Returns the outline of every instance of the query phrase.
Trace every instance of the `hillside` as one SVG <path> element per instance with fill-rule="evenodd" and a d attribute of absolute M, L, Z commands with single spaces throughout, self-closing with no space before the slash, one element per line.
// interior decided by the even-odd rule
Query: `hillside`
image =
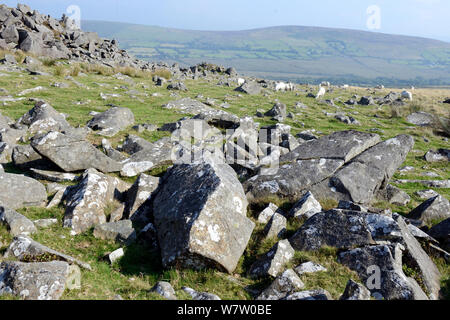
<path fill-rule="evenodd" d="M 242 31 L 224 32 L 195 31 L 100 21 L 83 21 L 83 29 L 98 32 L 100 36 L 119 40 L 119 45 L 137 57 L 152 61 L 164 61 L 177 62 L 183 65 L 191 65 L 204 61 L 234 66 L 242 73 L 266 78 L 303 81 L 328 80 L 353 84 L 374 84 L 382 82 L 386 85 L 450 85 L 450 43 L 430 39 L 391 35 L 351 30 L 311 27 L 289 26 Z"/>

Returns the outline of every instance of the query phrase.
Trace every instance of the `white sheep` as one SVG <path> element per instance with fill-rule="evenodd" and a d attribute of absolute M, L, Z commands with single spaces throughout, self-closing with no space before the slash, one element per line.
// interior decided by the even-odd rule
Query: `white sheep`
<path fill-rule="evenodd" d="M 411 101 L 413 100 L 413 96 L 411 92 L 405 90 L 405 92 L 404 90 L 401 94 L 402 98 L 403 98 L 407 99 Z"/>
<path fill-rule="evenodd" d="M 326 81 L 323 82 L 319 85 L 322 87 L 330 87 L 331 86 L 330 82 Z"/>
<path fill-rule="evenodd" d="M 287 85 L 283 82 L 277 82 L 276 85 L 275 89 L 277 92 L 280 91 L 286 91 L 286 89 Z"/>
<path fill-rule="evenodd" d="M 237 82 L 238 80 L 238 85 L 241 86 L 244 84 L 245 84 L 246 80 L 242 78 L 238 78 Z"/>
<path fill-rule="evenodd" d="M 319 91 L 316 96 L 316 99 L 318 99 L 324 96 L 326 92 L 326 88 L 324 86 L 323 88 L 321 84 L 319 87 Z"/>

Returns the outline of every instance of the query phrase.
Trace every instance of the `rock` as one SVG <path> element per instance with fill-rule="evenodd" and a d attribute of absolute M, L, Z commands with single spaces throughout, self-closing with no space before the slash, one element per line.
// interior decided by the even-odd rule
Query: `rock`
<path fill-rule="evenodd" d="M 163 297 L 168 300 L 177 300 L 177 298 L 174 290 L 170 283 L 163 281 L 158 281 L 155 285 L 150 291 L 152 292 L 156 292 L 157 293 Z"/>
<path fill-rule="evenodd" d="M 0 37 L 6 41 L 6 43 L 12 43 L 17 44 L 19 41 L 19 33 L 15 25 L 8 25 L 10 26 L 6 26 L 0 34 Z"/>
<path fill-rule="evenodd" d="M 298 292 L 293 294 L 286 297 L 285 300 L 333 300 L 330 294 L 330 293 L 325 290 L 321 289 L 317 289 L 319 290 L 313 290 Z"/>
<path fill-rule="evenodd" d="M 52 131 L 44 135 L 39 135 L 34 137 L 31 142 L 31 146 L 40 154 L 54 163 L 63 170 L 67 172 L 71 172 L 94 168 L 106 173 L 113 172 L 119 172 L 122 168 L 121 164 L 108 157 L 88 142 L 75 136 L 69 135 L 54 131 Z"/>
<path fill-rule="evenodd" d="M 440 149 L 436 151 L 432 150 L 428 151 L 425 156 L 425 160 L 432 163 L 434 162 L 447 161 L 447 163 L 450 159 L 450 150 L 448 149 Z"/>
<path fill-rule="evenodd" d="M 430 236 L 438 240 L 441 244 L 441 245 L 445 250 L 450 251 L 450 217 L 431 228 L 428 233 Z"/>
<path fill-rule="evenodd" d="M 30 170 L 33 177 L 40 180 L 44 180 L 54 182 L 73 182 L 79 180 L 80 176 L 75 174 L 69 173 L 65 173 L 53 171 L 40 170 L 38 169 L 31 168 Z"/>
<path fill-rule="evenodd" d="M 138 136 L 132 135 L 128 135 L 121 149 L 123 151 L 131 155 L 132 155 L 141 151 L 145 149 L 148 149 L 153 147 L 152 143 Z M 106 140 L 104 144 L 102 141 L 103 146 L 108 148 Z"/>
<path fill-rule="evenodd" d="M 406 206 L 411 200 L 410 196 L 405 192 L 396 187 L 395 187 L 391 185 L 386 185 L 388 186 L 384 189 L 379 191 L 377 195 L 380 199 L 387 201 L 390 203 L 401 206 Z"/>
<path fill-rule="evenodd" d="M 322 207 L 319 202 L 315 199 L 312 193 L 308 192 L 294 205 L 289 214 L 289 216 L 301 219 L 303 218 L 308 219 L 317 213 L 318 213 L 322 211 Z"/>
<path fill-rule="evenodd" d="M 353 281 L 354 280 L 349 280 L 343 294 L 340 298 L 340 300 L 371 300 L 371 294 L 369 290 L 361 284 L 358 283 Z"/>
<path fill-rule="evenodd" d="M 364 212 L 368 212 L 368 209 L 362 206 L 349 201 L 341 200 L 340 200 L 338 204 L 337 210 L 338 209 L 342 209 L 346 210 Z"/>
<path fill-rule="evenodd" d="M 70 264 L 74 264 L 79 266 L 87 270 L 92 270 L 92 267 L 88 264 L 84 262 L 78 260 L 72 257 L 54 250 L 43 245 L 37 242 L 26 236 L 20 235 L 14 238 L 10 245 L 5 253 L 5 258 L 14 258 L 20 261 L 29 261 L 31 260 L 36 262 L 45 260 L 49 261 L 53 260 L 64 261 Z"/>
<path fill-rule="evenodd" d="M 267 208 L 262 211 L 259 215 L 258 218 L 258 222 L 263 224 L 267 224 L 273 216 L 278 210 L 278 208 L 275 204 L 271 203 L 270 203 Z"/>
<path fill-rule="evenodd" d="M 2 59 L 0 61 L 1 64 L 14 65 L 18 64 L 17 63 L 17 62 L 14 56 L 9 54 L 5 54 L 5 57 Z"/>
<path fill-rule="evenodd" d="M 281 122 L 285 120 L 287 116 L 287 108 L 285 104 L 280 103 L 276 103 L 273 107 L 272 109 L 265 113 L 265 116 L 269 116 L 274 118 Z"/>
<path fill-rule="evenodd" d="M 372 200 L 378 190 L 383 188 L 394 174 L 399 166 L 405 161 L 407 155 L 414 145 L 414 141 L 411 136 L 401 135 L 380 143 L 359 155 L 350 163 L 337 172 L 330 180 L 330 185 L 339 193 L 349 196 L 353 202 L 361 204 L 369 204 Z"/>
<path fill-rule="evenodd" d="M 68 187 L 67 187 L 60 190 L 58 190 L 52 199 L 48 204 L 46 208 L 49 209 L 60 205 L 61 204 L 63 199 L 67 194 Z"/>
<path fill-rule="evenodd" d="M 0 283 L 0 294 L 11 294 L 19 297 L 25 300 L 58 300 L 63 293 L 66 287 L 66 282 L 69 278 L 71 271 L 68 263 L 59 261 L 51 262 L 24 263 L 20 262 L 2 262 L 0 265 L 0 277 L 2 280 Z"/>
<path fill-rule="evenodd" d="M 373 97 L 369 96 L 370 97 L 361 97 L 360 101 L 357 103 L 360 105 L 366 105 L 364 106 L 371 105 L 375 105 L 375 101 L 374 101 Z"/>
<path fill-rule="evenodd" d="M 12 209 L 17 209 L 29 206 L 43 206 L 47 199 L 47 195 L 45 186 L 36 180 L 22 175 L 13 174 L 4 172 L 5 173 L 0 173 L 0 205 Z"/>
<path fill-rule="evenodd" d="M 286 232 L 287 224 L 287 219 L 282 215 L 278 213 L 275 213 L 272 217 L 269 222 L 266 226 L 264 230 L 264 235 L 265 233 L 266 238 L 274 238 L 272 237 L 282 238 Z"/>
<path fill-rule="evenodd" d="M 133 125 L 135 120 L 133 112 L 129 108 L 113 107 L 102 113 L 95 115 L 87 124 L 88 127 L 95 131 L 99 134 L 103 136 L 111 137 L 115 135 L 120 131 L 125 129 L 128 127 Z"/>
<path fill-rule="evenodd" d="M 177 82 L 175 82 L 168 85 L 167 89 L 170 90 L 184 91 L 188 91 L 187 87 L 186 86 L 183 82 L 179 81 Z"/>
<path fill-rule="evenodd" d="M 111 264 L 113 264 L 119 260 L 124 256 L 124 252 L 123 248 L 120 248 L 112 252 L 108 255 L 108 258 Z"/>
<path fill-rule="evenodd" d="M 430 126 L 434 124 L 435 122 L 434 116 L 428 113 L 424 112 L 417 112 L 409 115 L 406 120 L 410 123 L 415 125 L 422 126 Z"/>
<path fill-rule="evenodd" d="M 71 127 L 62 114 L 58 112 L 51 106 L 43 101 L 37 101 L 34 108 L 33 108 L 24 115 L 17 121 L 17 125 L 24 125 L 29 126 L 28 132 L 31 134 L 44 133 L 51 131 L 56 131 L 60 132 L 65 131 L 70 131 Z"/>
<path fill-rule="evenodd" d="M 239 87 L 235 89 L 235 91 L 240 92 L 242 92 L 251 95 L 257 95 L 261 93 L 262 89 L 256 82 L 250 81 L 248 82 L 246 82 Z"/>
<path fill-rule="evenodd" d="M 420 220 L 426 223 L 431 223 L 434 221 L 450 218 L 450 204 L 448 200 L 442 196 L 439 195 L 434 197 L 427 200 L 409 213 L 408 218 Z"/>
<path fill-rule="evenodd" d="M 319 264 L 315 263 L 310 261 L 310 262 L 303 263 L 295 268 L 295 272 L 299 275 L 302 275 L 306 273 L 326 272 L 328 270 L 327 269 Z"/>
<path fill-rule="evenodd" d="M 12 155 L 12 160 L 15 166 L 21 169 L 27 169 L 31 168 L 42 169 L 49 169 L 55 166 L 49 160 L 44 158 L 31 147 L 31 145 L 18 145 L 13 148 Z"/>
<path fill-rule="evenodd" d="M 281 163 L 299 160 L 320 159 L 330 159 L 343 160 L 344 162 L 348 162 L 359 154 L 379 143 L 381 140 L 377 134 L 372 134 L 351 130 L 345 131 L 336 132 L 328 136 L 317 139 L 310 140 L 302 144 L 293 151 L 287 154 L 280 159 Z"/>
<path fill-rule="evenodd" d="M 193 300 L 205 300 L 203 301 L 212 300 L 222 300 L 217 295 L 205 292 L 198 292 L 191 288 L 186 287 L 182 287 L 182 290 L 191 296 Z"/>
<path fill-rule="evenodd" d="M 250 268 L 249 273 L 250 277 L 255 278 L 259 278 L 264 277 L 269 275 L 275 277 L 282 273 L 286 264 L 290 262 L 293 257 L 295 252 L 288 240 L 281 240 L 276 244 L 264 255 L 257 260 Z"/>
<path fill-rule="evenodd" d="M 122 221 L 106 223 L 98 225 L 94 228 L 94 237 L 105 240 L 113 240 L 119 243 L 129 244 L 136 239 L 136 233 L 132 225 L 132 220 L 120 220 Z"/>
<path fill-rule="evenodd" d="M 429 297 L 432 300 L 439 300 L 440 283 L 441 275 L 438 269 L 434 263 L 423 249 L 420 244 L 415 238 L 401 216 L 397 215 L 393 215 L 400 228 L 403 239 L 403 244 L 406 249 L 406 253 L 405 259 L 407 264 L 414 266 L 422 282 L 425 287 Z"/>
<path fill-rule="evenodd" d="M 58 223 L 58 220 L 56 219 L 41 219 L 33 221 L 36 227 L 44 229 L 48 228 Z"/>
<path fill-rule="evenodd" d="M 352 270 L 356 271 L 361 278 L 367 285 L 373 296 L 380 296 L 387 300 L 428 300 L 426 295 L 414 279 L 406 277 L 402 269 L 402 249 L 405 249 L 400 245 L 391 246 L 385 245 L 380 245 L 376 246 L 370 246 L 341 253 L 338 258 L 340 262 Z M 377 279 L 377 270 L 379 270 L 379 278 Z"/>
<path fill-rule="evenodd" d="M 25 235 L 29 235 L 38 232 L 33 222 L 24 216 L 14 211 L 15 210 L 8 209 L 4 207 L 0 207 L 0 222 L 6 223 L 11 233 L 14 237 L 21 234 Z"/>
<path fill-rule="evenodd" d="M 157 189 L 160 183 L 160 179 L 156 177 L 150 176 L 145 174 L 141 174 L 129 190 L 128 189 L 125 211 L 126 216 L 133 220 L 133 217 L 136 212 L 145 211 L 152 208 L 148 208 L 144 205 L 151 199 L 153 194 Z"/>
<path fill-rule="evenodd" d="M 79 184 L 69 188 L 68 193 L 65 200 L 67 204 L 63 222 L 64 227 L 71 227 L 74 234 L 79 234 L 97 225 L 106 223 L 106 218 L 104 210 L 108 204 L 112 202 L 115 198 L 119 197 L 121 192 L 126 188 L 120 180 L 100 173 L 93 169 L 88 169 L 83 175 Z"/>
<path fill-rule="evenodd" d="M 273 283 L 266 289 L 260 294 L 256 300 L 280 300 L 293 293 L 304 288 L 304 284 L 297 275 L 292 269 L 288 269 L 275 279 Z"/>
<path fill-rule="evenodd" d="M 364 245 L 375 244 L 364 216 L 359 212 L 339 210 L 331 210 L 326 212 L 317 213 L 305 222 L 305 223 L 289 240 L 293 248 L 298 251 L 310 251 L 317 250 L 324 246 L 328 246 L 343 249 L 348 249 Z"/>
<path fill-rule="evenodd" d="M 174 265 L 186 267 L 201 268 L 211 266 L 233 272 L 249 240 L 255 224 L 247 218 L 247 202 L 242 188 L 232 168 L 225 164 L 219 164 L 205 159 L 205 162 L 176 165 L 169 169 L 163 179 L 160 189 L 154 199 L 153 208 L 154 220 L 161 248 L 162 260 L 164 266 Z M 166 201 L 176 195 L 177 202 Z"/>

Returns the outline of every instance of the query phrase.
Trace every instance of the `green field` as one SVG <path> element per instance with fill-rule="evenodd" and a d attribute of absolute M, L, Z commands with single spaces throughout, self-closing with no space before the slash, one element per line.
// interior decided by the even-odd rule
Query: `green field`
<path fill-rule="evenodd" d="M 182 30 L 158 27 L 99 21 L 84 21 L 82 26 L 84 30 L 97 32 L 103 37 L 117 39 L 121 47 L 137 57 L 145 60 L 175 62 L 187 66 L 206 61 L 223 65 L 236 67 L 240 73 L 259 77 L 288 80 L 299 82 L 316 82 L 326 80 L 338 83 L 348 83 L 354 85 L 372 85 L 381 83 L 391 86 L 430 86 L 450 84 L 450 43 L 430 39 L 400 36 L 352 30 L 290 26 L 240 31 L 223 32 Z"/>

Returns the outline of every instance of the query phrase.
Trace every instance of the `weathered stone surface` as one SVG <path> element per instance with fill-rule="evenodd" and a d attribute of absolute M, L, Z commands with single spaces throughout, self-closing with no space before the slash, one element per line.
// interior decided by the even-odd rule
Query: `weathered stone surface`
<path fill-rule="evenodd" d="M 436 151 L 432 150 L 428 151 L 425 156 L 425 161 L 434 163 L 432 162 L 448 161 L 446 162 L 450 161 L 450 150 L 448 149 L 440 149 Z"/>
<path fill-rule="evenodd" d="M 152 292 L 156 292 L 157 293 L 163 297 L 168 300 L 177 300 L 177 298 L 174 290 L 170 283 L 163 281 L 158 281 L 155 285 L 150 291 Z"/>
<path fill-rule="evenodd" d="M 176 165 L 169 169 L 154 200 L 153 207 L 154 220 L 161 248 L 163 266 L 174 265 L 198 268 L 213 266 L 232 272 L 236 267 L 238 261 L 246 247 L 254 227 L 254 223 L 246 217 L 247 202 L 242 188 L 232 168 L 224 164 L 218 164 L 213 161 L 207 161 L 194 164 L 188 164 Z M 177 199 L 177 201 L 167 201 L 167 199 Z"/>
<path fill-rule="evenodd" d="M 217 295 L 205 292 L 198 292 L 191 288 L 185 287 L 184 287 L 181 289 L 191 296 L 193 300 L 222 300 Z"/>
<path fill-rule="evenodd" d="M 450 218 L 450 202 L 444 197 L 440 195 L 434 197 L 427 200 L 409 213 L 408 218 L 421 220 L 426 223 L 430 223 L 434 221 L 439 220 Z"/>
<path fill-rule="evenodd" d="M 292 269 L 288 269 L 275 279 L 273 283 L 258 296 L 257 300 L 280 300 L 293 293 L 304 288 L 304 284 L 297 275 Z"/>
<path fill-rule="evenodd" d="M 307 273 L 325 272 L 328 270 L 327 269 L 319 264 L 315 263 L 310 261 L 311 262 L 307 262 L 300 265 L 295 268 L 295 272 L 300 275 Z"/>
<path fill-rule="evenodd" d="M 101 224 L 106 223 L 106 218 L 104 211 L 108 203 L 112 202 L 114 198 L 119 196 L 120 192 L 123 192 L 125 187 L 119 179 L 107 176 L 98 172 L 94 169 L 89 169 L 83 174 L 82 179 L 79 184 L 70 188 L 65 200 L 67 205 L 63 222 L 64 227 L 68 227 L 72 228 L 73 233 L 78 234 L 83 232 L 94 226 Z"/>
<path fill-rule="evenodd" d="M 298 218 L 303 219 L 308 219 L 317 213 L 318 213 L 322 211 L 322 207 L 318 201 L 316 200 L 311 192 L 308 192 L 294 205 L 289 214 L 289 216 Z"/>
<path fill-rule="evenodd" d="M 276 277 L 283 272 L 285 265 L 290 262 L 293 257 L 295 252 L 288 240 L 281 240 L 276 244 L 264 255 L 257 260 L 251 267 L 249 271 L 250 277 L 254 278 L 258 278 L 268 276 Z"/>
<path fill-rule="evenodd" d="M 343 294 L 340 298 L 340 300 L 371 300 L 371 294 L 369 290 L 361 284 L 358 283 L 353 281 L 354 280 L 349 280 Z"/>
<path fill-rule="evenodd" d="M 376 265 L 380 271 L 380 289 L 371 289 L 372 295 L 379 295 L 387 300 L 428 300 L 426 295 L 414 279 L 406 277 L 402 269 L 402 249 L 405 249 L 400 245 L 393 246 L 383 245 L 360 248 L 341 253 L 338 258 L 340 262 L 358 273 L 364 283 L 370 280 L 371 285 L 373 280 L 371 277 L 374 271 L 371 267 Z"/>
<path fill-rule="evenodd" d="M 325 290 L 321 289 L 316 289 L 318 290 L 313 290 L 298 292 L 293 294 L 286 297 L 285 300 L 333 300 L 330 293 Z"/>
<path fill-rule="evenodd" d="M 44 158 L 38 153 L 29 145 L 18 145 L 13 148 L 12 153 L 12 160 L 15 166 L 21 169 L 34 168 L 43 168 L 47 169 L 54 166 L 49 160 Z"/>
<path fill-rule="evenodd" d="M 108 255 L 109 262 L 112 264 L 113 264 L 119 260 L 124 256 L 124 252 L 123 248 L 118 248 L 120 249 L 115 250 Z"/>
<path fill-rule="evenodd" d="M 39 135 L 34 137 L 31 142 L 31 146 L 40 154 L 54 163 L 63 170 L 67 172 L 71 172 L 94 168 L 106 173 L 113 172 L 119 172 L 122 168 L 121 164 L 108 157 L 88 142 L 76 136 L 68 135 L 56 131 L 52 131 L 44 135 Z"/>
<path fill-rule="evenodd" d="M 264 231 L 266 238 L 274 238 L 272 237 L 282 238 L 286 232 L 287 223 L 287 219 L 281 214 L 279 213 L 275 213 L 270 220 L 266 226 L 264 230 Z"/>
<path fill-rule="evenodd" d="M 259 215 L 258 218 L 258 222 L 263 224 L 267 224 L 273 216 L 279 209 L 278 208 L 275 204 L 271 203 L 270 203 L 267 208 L 262 211 Z"/>
<path fill-rule="evenodd" d="M 45 186 L 36 180 L 20 175 L 3 172 L 4 173 L 0 173 L 0 205 L 12 209 L 16 209 L 28 206 L 41 206 L 45 204 L 47 197 Z"/>
<path fill-rule="evenodd" d="M 411 136 L 405 135 L 401 135 L 380 143 L 359 155 L 350 163 L 343 168 L 330 179 L 331 184 L 338 192 L 349 195 L 353 202 L 363 204 L 369 204 L 373 199 L 378 190 L 385 187 L 397 169 L 405 160 L 407 155 L 414 145 L 414 140 Z"/>
<path fill-rule="evenodd" d="M 287 108 L 285 104 L 280 103 L 276 103 L 273 107 L 272 109 L 265 113 L 265 116 L 269 116 L 281 122 L 285 120 L 287 116 Z"/>
<path fill-rule="evenodd" d="M 240 92 L 242 92 L 251 95 L 257 95 L 261 93 L 262 89 L 256 82 L 250 81 L 245 83 L 239 87 L 234 90 Z"/>
<path fill-rule="evenodd" d="M 136 233 L 132 225 L 132 220 L 122 220 L 117 222 L 111 222 L 98 225 L 94 228 L 94 237 L 105 240 L 113 240 L 119 243 L 129 244 L 136 239 Z"/>
<path fill-rule="evenodd" d="M 50 218 L 48 219 L 42 219 L 34 220 L 33 223 L 34 223 L 36 227 L 44 229 L 48 228 L 58 223 L 58 221 L 59 220 Z"/>
<path fill-rule="evenodd" d="M 141 174 L 129 190 L 128 189 L 126 204 L 124 214 L 132 220 L 135 213 L 139 211 L 144 211 L 152 208 L 148 208 L 144 204 L 149 202 L 152 196 L 157 189 L 160 182 L 160 178 L 155 177 L 144 174 Z"/>
<path fill-rule="evenodd" d="M 317 250 L 324 246 L 329 246 L 344 249 L 352 248 L 363 245 L 374 244 L 371 233 L 363 215 L 359 212 L 346 211 L 340 210 L 330 210 L 330 211 L 318 213 L 310 218 L 305 223 L 289 240 L 293 248 L 298 251 L 306 251 Z"/>
<path fill-rule="evenodd" d="M 401 206 L 406 206 L 411 200 L 410 196 L 405 192 L 396 187 L 395 187 L 391 185 L 386 185 L 388 186 L 384 189 L 380 190 L 377 194 L 378 198 L 379 198 L 393 204 Z"/>
<path fill-rule="evenodd" d="M 409 115 L 406 120 L 410 123 L 420 126 L 429 126 L 435 123 L 435 119 L 434 119 L 433 115 L 430 114 L 425 112 L 417 112 Z"/>
<path fill-rule="evenodd" d="M 14 237 L 21 234 L 25 235 L 29 235 L 38 232 L 33 222 L 24 216 L 20 214 L 13 210 L 4 207 L 0 207 L 0 222 L 6 223 L 11 233 Z"/>
<path fill-rule="evenodd" d="M 434 263 L 423 249 L 420 244 L 415 238 L 404 221 L 402 217 L 398 215 L 393 215 L 400 228 L 402 235 L 406 253 L 405 258 L 409 264 L 415 266 L 418 271 L 418 275 L 421 279 L 430 299 L 435 300 L 439 299 L 440 283 L 441 274 Z"/>
<path fill-rule="evenodd" d="M 14 238 L 10 245 L 5 253 L 5 258 L 9 258 L 9 257 L 18 259 L 20 261 L 30 260 L 37 261 L 41 261 L 45 259 L 64 261 L 70 264 L 75 264 L 79 266 L 88 270 L 92 270 L 91 266 L 88 264 L 72 257 L 47 247 L 37 242 L 26 236 L 21 235 L 14 237 Z"/>
<path fill-rule="evenodd" d="M 105 136 L 111 137 L 115 135 L 120 131 L 125 129 L 130 126 L 134 124 L 134 115 L 131 110 L 127 108 L 117 107 L 113 107 L 102 113 L 95 115 L 87 124 L 87 126 L 95 131 L 99 134 Z"/>
<path fill-rule="evenodd" d="M 72 182 L 77 181 L 80 177 L 81 176 L 75 174 L 52 171 L 42 170 L 31 168 L 30 170 L 33 177 L 40 180 L 44 180 L 54 182 Z"/>
<path fill-rule="evenodd" d="M 0 295 L 5 294 L 11 294 L 20 297 L 25 300 L 58 300 L 64 292 L 70 272 L 70 267 L 68 263 L 59 261 L 51 262 L 26 263 L 18 262 L 2 262 L 0 265 Z"/>
<path fill-rule="evenodd" d="M 58 112 L 51 106 L 43 101 L 37 101 L 34 108 L 29 111 L 17 121 L 17 124 L 29 126 L 28 132 L 32 134 L 45 133 L 51 131 L 63 131 L 70 130 L 71 127 L 62 114 Z"/>
<path fill-rule="evenodd" d="M 309 187 L 333 175 L 345 162 L 341 160 L 327 159 L 316 159 L 312 160 L 299 160 L 290 164 L 282 165 L 274 175 L 257 175 L 251 178 L 244 183 L 244 187 L 249 202 L 261 202 L 270 197 L 289 198 L 296 200 L 302 196 Z"/>
<path fill-rule="evenodd" d="M 439 241 L 441 245 L 445 250 L 450 251 L 450 218 L 449 218 L 431 228 L 428 234 Z"/>
<path fill-rule="evenodd" d="M 378 135 L 351 130 L 345 131 L 336 132 L 328 136 L 313 140 L 308 141 L 302 144 L 293 151 L 281 157 L 280 161 L 281 163 L 290 162 L 297 160 L 322 159 L 322 158 L 329 159 L 344 160 L 342 161 L 347 162 L 364 151 L 375 145 L 381 141 L 381 139 Z"/>

